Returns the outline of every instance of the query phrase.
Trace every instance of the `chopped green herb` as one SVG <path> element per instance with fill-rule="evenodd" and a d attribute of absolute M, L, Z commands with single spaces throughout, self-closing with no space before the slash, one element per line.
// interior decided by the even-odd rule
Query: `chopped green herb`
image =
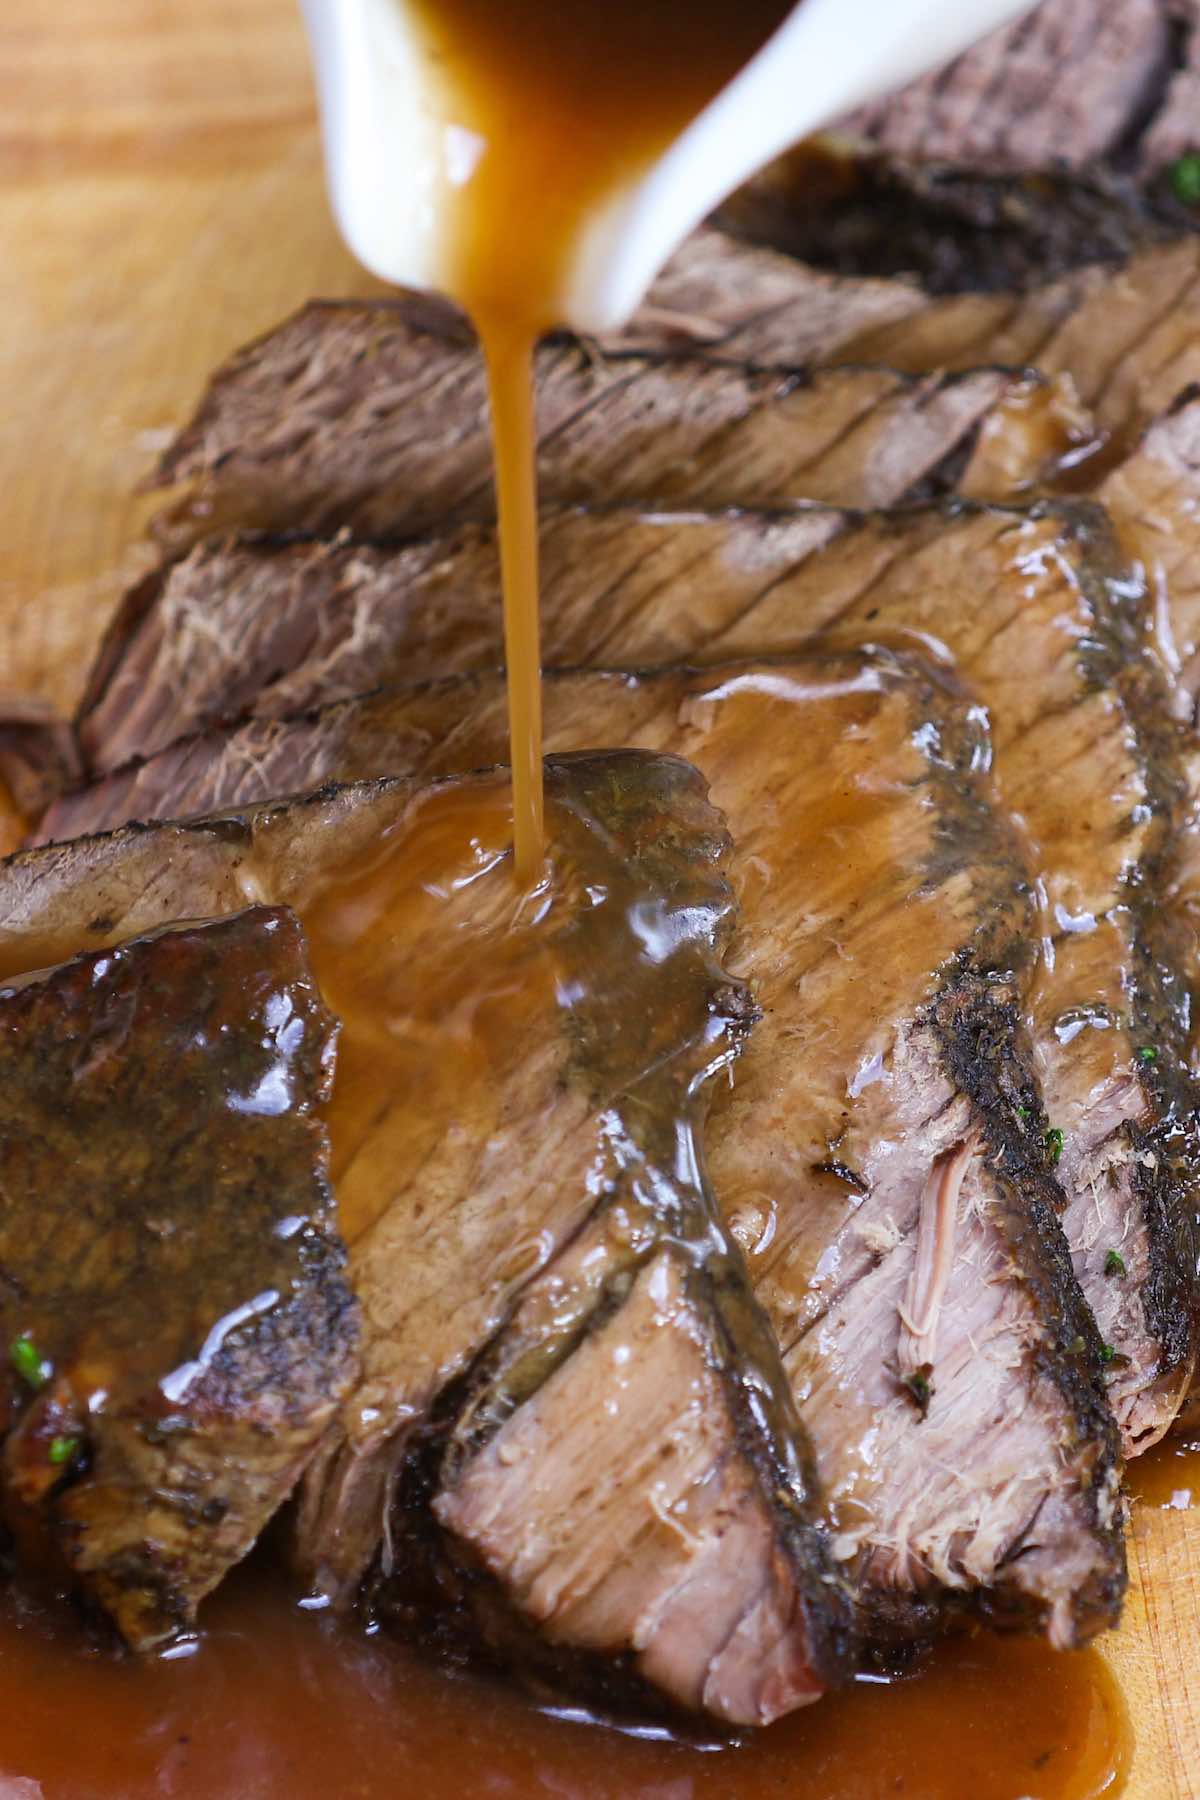
<path fill-rule="evenodd" d="M 48 1461 L 55 1466 L 62 1466 L 71 1462 L 79 1449 L 79 1438 L 72 1436 L 57 1436 L 51 1440 L 48 1450 Z"/>
<path fill-rule="evenodd" d="M 1107 1253 L 1104 1265 L 1104 1272 L 1107 1277 L 1118 1276 L 1125 1279 L 1128 1272 L 1124 1260 L 1118 1251 L 1111 1249 Z"/>
<path fill-rule="evenodd" d="M 1137 1061 L 1145 1065 L 1153 1064 L 1157 1060 L 1158 1050 L 1151 1046 L 1140 1046 L 1135 1053 Z"/>
<path fill-rule="evenodd" d="M 1200 204 L 1200 153 L 1192 152 L 1179 158 L 1170 168 L 1170 180 L 1175 196 L 1186 205 L 1193 206 Z"/>
<path fill-rule="evenodd" d="M 1100 1359 L 1102 1363 L 1107 1364 L 1113 1362 L 1116 1355 L 1115 1348 L 1110 1344 L 1106 1342 L 1101 1344 L 1100 1349 Z"/>
<path fill-rule="evenodd" d="M 1023 1104 L 1019 1104 L 1016 1109 L 1018 1117 L 1023 1121 L 1028 1120 L 1030 1113 L 1030 1109 Z"/>
<path fill-rule="evenodd" d="M 17 1373 L 30 1387 L 37 1388 L 42 1386 L 44 1378 L 42 1360 L 31 1339 L 25 1334 L 10 1343 L 10 1359 Z"/>
<path fill-rule="evenodd" d="M 1052 1166 L 1058 1163 L 1062 1155 L 1064 1144 L 1064 1138 L 1063 1131 L 1056 1127 L 1050 1127 L 1045 1134 L 1045 1144 L 1049 1159 Z"/>
<path fill-rule="evenodd" d="M 901 1384 L 906 1390 L 916 1406 L 921 1419 L 926 1418 L 933 1393 L 931 1378 L 932 1374 L 932 1364 L 924 1363 L 911 1373 L 901 1378 Z"/>

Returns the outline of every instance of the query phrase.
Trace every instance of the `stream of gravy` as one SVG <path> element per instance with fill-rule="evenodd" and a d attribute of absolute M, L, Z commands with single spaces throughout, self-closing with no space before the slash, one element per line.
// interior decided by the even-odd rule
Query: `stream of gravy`
<path fill-rule="evenodd" d="M 653 5 L 607 0 L 509 0 L 412 0 L 411 9 L 428 41 L 453 123 L 447 134 L 439 217 L 443 220 L 446 289 L 470 314 L 480 335 L 489 373 L 505 613 L 516 876 L 525 883 L 537 876 L 542 848 L 541 725 L 533 350 L 540 335 L 562 321 L 564 284 L 582 232 L 601 207 L 634 183 L 770 37 L 792 8 L 780 0 L 659 0 Z"/>

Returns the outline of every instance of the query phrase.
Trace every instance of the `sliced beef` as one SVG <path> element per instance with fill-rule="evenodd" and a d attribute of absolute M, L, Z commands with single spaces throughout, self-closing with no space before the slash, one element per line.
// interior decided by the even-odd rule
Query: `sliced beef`
<path fill-rule="evenodd" d="M 902 283 L 835 283 L 811 309 L 812 272 L 794 264 L 795 301 L 778 301 L 787 259 L 772 260 L 771 302 L 754 324 L 703 351 L 702 312 L 692 322 L 691 353 L 595 353 L 562 339 L 542 351 L 542 480 L 548 500 L 766 504 L 799 497 L 843 504 L 890 504 L 967 457 L 978 427 L 1029 388 L 983 365 L 1036 364 L 1050 380 L 1071 381 L 1103 437 L 1131 443 L 1185 385 L 1200 378 L 1200 236 L 1147 248 L 1119 271 L 1088 268 L 1022 296 L 972 294 L 934 301 Z M 219 371 L 200 410 L 163 459 L 160 482 L 193 484 L 165 530 L 169 541 L 189 543 L 204 527 L 350 525 L 361 534 L 402 533 L 456 510 L 487 512 L 490 476 L 479 356 L 469 344 L 415 327 L 404 303 L 312 304 Z M 721 282 L 696 278 L 691 296 L 700 307 L 706 293 L 719 333 L 728 315 Z M 1044 478 L 1049 445 L 1043 445 L 1023 484 Z M 1076 454 L 1079 420 L 1073 420 L 1057 453 Z M 732 248 L 727 280 L 739 280 L 739 250 Z M 911 378 L 898 385 L 889 367 Z"/>
<path fill-rule="evenodd" d="M 415 680 L 485 664 L 501 654 L 501 605 L 495 529 L 488 522 L 468 522 L 394 548 L 357 539 L 245 536 L 204 540 L 185 556 L 150 575 L 126 596 L 102 644 L 75 722 L 83 755 L 94 773 L 155 753 L 175 739 L 249 712 L 275 718 L 385 682 Z M 724 607 L 756 596 L 759 570 L 812 549 L 841 523 L 829 513 L 727 522 L 678 538 L 672 516 L 604 509 L 583 518 L 550 507 L 544 511 L 541 547 L 545 660 L 560 664 L 600 659 L 619 621 L 612 612 L 686 580 L 692 594 L 717 574 Z M 974 422 L 952 461 L 959 491 L 994 499 L 1040 487 L 1076 446 L 1094 439 L 1094 426 L 1061 380 L 1004 383 L 1002 399 Z M 918 407 L 893 443 L 855 425 L 822 452 L 813 491 L 900 494 L 928 462 L 927 427 Z M 648 657 L 690 648 L 695 620 L 666 625 Z M 739 503 L 749 504 L 770 481 L 752 460 L 737 474 Z M 702 544 L 714 570 L 690 567 Z"/>
<path fill-rule="evenodd" d="M 249 711 L 265 719 L 281 717 L 387 682 L 410 681 L 500 663 L 503 654 L 499 565 L 494 525 L 472 523 L 395 548 L 341 540 L 242 539 L 204 543 L 132 594 L 111 630 L 80 710 L 78 729 L 91 768 L 102 772 L 160 751 L 174 740 Z M 767 582 L 842 526 L 840 516 L 821 512 L 773 521 L 754 515 L 724 517 L 559 510 L 542 515 L 543 656 L 549 665 L 596 662 L 659 597 L 656 631 L 637 630 L 637 656 L 665 661 L 694 642 L 706 592 L 716 594 L 718 624 L 740 603 L 751 605 Z M 88 795 L 56 806 L 43 822 L 43 836 L 71 836 L 91 816 L 106 828 Z M 161 814 L 150 799 L 123 814 Z"/>
<path fill-rule="evenodd" d="M 1045 896 L 1045 935 L 1053 955 L 1032 1004 L 1032 1029 L 1054 1130 L 1062 1131 L 1067 1233 L 1084 1287 L 1113 1355 L 1111 1391 L 1127 1452 L 1144 1448 L 1167 1428 L 1194 1361 L 1193 1291 L 1191 1090 L 1183 1075 L 1188 952 L 1159 901 L 1176 888 L 1175 837 L 1184 817 L 1185 777 L 1165 689 L 1142 647 L 1144 588 L 1117 555 L 1102 514 L 1082 503 L 1017 510 L 963 505 L 855 520 L 842 515 L 564 515 L 549 527 L 550 566 L 564 573 L 547 585 L 547 641 L 557 661 L 625 664 L 788 651 L 817 635 L 847 643 L 874 636 L 956 660 L 994 718 L 1000 792 L 1027 832 Z M 424 767 L 447 729 L 438 712 L 374 728 L 389 702 L 380 711 L 257 724 L 188 741 L 53 810 L 46 827 L 60 834 L 252 798 L 330 776 Z M 478 579 L 479 540 L 450 537 L 422 552 L 436 572 L 436 603 L 418 588 L 388 673 L 413 665 L 426 621 L 431 662 L 462 670 L 497 658 L 492 588 Z M 1128 1278 L 1114 1279 L 1109 1251 L 1120 1256 Z M 363 717 L 363 751 L 352 749 Z"/>
<path fill-rule="evenodd" d="M 218 371 L 198 413 L 163 457 L 159 484 L 191 483 L 191 491 L 163 526 L 167 541 L 190 541 L 202 530 L 233 525 L 318 530 L 347 526 L 364 535 L 400 535 L 460 513 L 486 515 L 491 509 L 490 443 L 482 362 L 474 345 L 415 328 L 404 303 L 312 303 Z M 867 367 L 810 371 L 795 358 L 770 367 L 700 356 L 629 351 L 613 355 L 566 338 L 546 344 L 537 361 L 543 498 L 570 502 L 683 499 L 689 504 L 769 503 L 805 497 L 840 504 L 888 504 L 902 497 L 969 442 L 982 419 L 1023 377 L 992 369 L 916 378 Z"/>
<path fill-rule="evenodd" d="M 618 1358 L 570 1376 L 597 1414 L 597 1452 L 621 1471 L 614 1541 L 597 1542 L 592 1574 L 605 1608 L 606 1632 L 563 1626 L 564 1651 L 734 1723 L 759 1722 L 815 1696 L 840 1667 L 843 1609 L 813 1517 L 804 1442 L 774 1343 L 750 1295 L 742 1260 L 713 1210 L 696 1140 L 709 1078 L 735 1056 L 753 1012 L 746 992 L 717 962 L 732 922 L 724 830 L 693 770 L 674 760 L 620 752 L 553 765 L 547 773 L 551 871 L 531 908 L 513 910 L 508 783 L 487 777 L 420 790 L 400 781 L 325 792 L 308 800 L 19 856 L 3 870 L 5 956 L 38 954 L 49 941 L 102 939 L 195 909 L 236 909 L 248 892 L 299 911 L 323 991 L 342 1021 L 338 1084 L 329 1116 L 340 1219 L 350 1246 L 348 1273 L 363 1312 L 363 1374 L 307 1483 L 297 1529 L 302 1560 L 323 1585 L 351 1591 L 383 1541 L 385 1507 L 398 1465 L 449 1385 L 465 1379 L 532 1281 L 550 1279 L 580 1232 L 593 1234 L 588 1271 L 612 1309 L 633 1289 L 663 1320 L 635 1374 L 655 1407 L 619 1412 L 629 1378 Z M 655 1590 L 630 1588 L 621 1556 L 655 1519 Z M 513 1609 L 540 1616 L 514 1588 Z M 698 1589 L 711 1609 L 696 1619 Z"/>
<path fill-rule="evenodd" d="M 1069 372 L 1083 404 L 1093 410 L 1101 434 L 1128 447 L 1183 388 L 1200 377 L 1200 238 L 1190 238 L 1146 251 L 1115 273 L 1094 270 L 1027 300 L 966 297 L 934 304 L 907 329 L 904 320 L 853 345 L 854 355 L 885 358 L 898 367 L 957 366 L 960 356 L 971 362 L 994 356 L 1023 355 L 1049 375 Z"/>
<path fill-rule="evenodd" d="M 1095 265 L 1119 265 L 1140 251 L 1195 231 L 1198 214 L 1180 198 L 1169 176 L 1147 185 L 1132 173 L 1101 166 L 1082 171 L 1054 167 L 1035 173 L 980 172 L 954 164 L 899 161 L 873 150 L 852 153 L 842 141 L 832 141 L 793 152 L 765 170 L 721 207 L 717 221 L 741 240 L 793 254 L 851 284 L 868 277 L 882 284 L 899 276 L 934 295 L 991 295 L 1035 290 L 1047 281 Z"/>
<path fill-rule="evenodd" d="M 1172 62 L 1172 0 L 1124 0 L 1116 8 L 1106 0 L 1043 0 L 1042 4 L 992 35 L 950 64 L 850 117 L 841 128 L 907 162 L 939 161 L 989 171 L 1039 171 L 1065 165 L 1083 169 L 1123 147 L 1156 108 Z"/>
<path fill-rule="evenodd" d="M 1168 1428 L 1195 1361 L 1194 1092 L 1186 1074 L 1185 946 L 1174 939 L 1159 902 L 1175 880 L 1174 847 L 1186 790 L 1177 741 L 1166 722 L 1168 694 L 1142 644 L 1142 593 L 1114 550 L 1103 515 L 1081 506 L 1021 513 L 975 509 L 919 549 L 884 523 L 836 540 L 796 580 L 780 583 L 720 638 L 723 647 L 747 653 L 778 644 L 800 618 L 826 641 L 896 633 L 944 644 L 993 717 L 999 792 L 1027 833 L 1043 896 L 1048 957 L 1029 1008 L 1037 1062 L 1053 1129 L 1062 1134 L 1060 1174 L 1068 1199 L 1064 1223 L 1082 1283 L 1112 1357 L 1110 1394 L 1128 1454 L 1144 1448 Z M 1126 1273 L 1117 1278 L 1109 1252 L 1116 1252 Z"/>
<path fill-rule="evenodd" d="M 749 183 L 718 215 L 733 228 L 846 275 L 906 273 L 936 292 L 1029 286 L 1088 262 L 1115 262 L 1165 235 L 1195 230 L 1198 220 L 1191 186 L 1177 172 L 1178 159 L 1200 147 L 1196 102 L 1200 45 L 1196 0 L 1043 0 L 1043 4 L 947 66 L 843 120 L 829 135 L 792 153 Z"/>
<path fill-rule="evenodd" d="M 1193 235 L 1146 247 L 1117 270 L 1090 266 L 1019 295 L 972 292 L 928 299 L 879 324 L 837 341 L 838 360 L 875 363 L 916 374 L 937 370 L 966 370 L 984 364 L 1035 365 L 1046 378 L 1071 381 L 1079 402 L 1093 413 L 1100 439 L 1128 452 L 1155 417 L 1168 408 L 1185 387 L 1200 380 L 1200 237 Z"/>
<path fill-rule="evenodd" d="M 735 961 L 765 1010 L 730 1093 L 715 1103 L 707 1160 L 724 1211 L 743 1244 L 816 1447 L 839 1555 L 852 1577 L 867 1632 L 910 1631 L 942 1605 L 973 1596 L 1011 1618 L 1038 1619 L 1059 1643 L 1085 1635 L 1111 1613 L 1119 1580 L 1113 1549 L 1112 1440 L 1098 1388 L 1075 1359 L 1093 1329 L 1070 1270 L 1034 1083 L 1020 1056 L 1013 967 L 1028 925 L 1028 889 L 1010 843 L 986 810 L 973 769 L 987 760 L 978 711 L 922 675 L 880 658 L 627 677 L 562 674 L 547 686 L 550 728 L 558 743 L 609 734 L 685 753 L 706 770 L 738 843 L 744 926 Z M 503 1345 L 480 1396 L 469 1396 L 442 1470 L 438 1517 L 486 1566 L 540 1598 L 548 1612 L 574 1604 L 580 1544 L 523 1530 L 519 1505 L 523 1454 L 570 1409 L 569 1393 L 528 1411 L 497 1403 L 511 1374 Z M 438 715 L 443 746 L 426 752 L 430 763 L 486 757 L 504 727 L 496 678 L 477 682 L 452 709 L 449 689 L 411 698 L 425 727 Z M 529 1352 L 518 1316 L 515 1361 Z M 541 1303 L 557 1318 L 560 1294 Z"/>
<path fill-rule="evenodd" d="M 198 1603 L 244 1554 L 293 1488 L 357 1377 L 358 1320 L 334 1223 L 325 1134 L 316 1111 L 332 1084 L 335 1027 L 314 986 L 294 915 L 261 906 L 218 922 L 164 930 L 0 984 L 0 1337 L 8 1348 L 2 1386 L 4 1437 L 0 1474 L 6 1520 L 23 1555 L 69 1572 L 133 1647 L 144 1650 L 194 1623 Z M 21 945 L 10 939 L 5 966 L 29 966 Z"/>
<path fill-rule="evenodd" d="M 718 355 L 736 354 L 738 360 L 757 365 L 804 365 L 815 360 L 832 361 L 838 344 L 921 306 L 924 297 L 916 286 L 901 282 L 866 279 L 846 282 L 819 270 L 798 265 L 793 257 L 765 246 L 735 241 L 726 231 L 702 226 L 683 243 L 653 283 L 641 308 L 620 332 L 602 341 L 610 352 L 638 349 L 660 353 L 706 347 Z"/>
<path fill-rule="evenodd" d="M 698 759 L 737 835 L 746 924 L 737 964 L 766 1010 L 729 1098 L 718 1099 L 706 1158 L 724 1211 L 746 1250 L 817 1450 L 842 1560 L 855 1580 L 865 1629 L 877 1637 L 931 1623 L 940 1607 L 968 1597 L 1071 1641 L 1111 1616 L 1119 1583 L 1113 1545 L 1112 1438 L 1087 1359 L 1096 1344 L 1057 1222 L 1062 1198 L 1047 1167 L 1037 1089 L 1018 1052 L 1013 962 L 1026 938 L 1029 890 L 1005 834 L 988 816 L 971 769 L 989 759 L 978 708 L 888 658 L 842 664 L 783 664 L 691 675 L 552 674 L 544 700 L 553 745 L 617 739 Z M 594 1543 L 621 1528 L 619 1476 L 601 1480 L 587 1450 L 595 1420 L 577 1385 L 611 1345 L 648 1331 L 649 1290 L 636 1284 L 614 1321 L 602 1308 L 586 1355 L 512 1408 L 513 1367 L 543 1368 L 546 1338 L 599 1305 L 590 1245 L 575 1274 L 554 1263 L 474 1380 L 453 1425 L 436 1513 L 450 1537 L 443 1559 L 477 1561 L 557 1632 L 564 1619 L 603 1623 L 603 1610 L 579 1573 Z M 503 679 L 490 675 L 346 703 L 308 721 L 264 725 L 254 781 L 265 787 L 383 769 L 471 769 L 505 751 Z M 576 1418 L 567 1470 L 554 1465 L 544 1491 L 562 1523 L 529 1524 L 532 1458 L 566 1415 Z M 626 1573 L 636 1587 L 648 1583 L 658 1531 L 651 1521 Z M 480 1601 L 490 1632 L 507 1642 L 485 1592 Z M 939 1318 L 910 1343 L 903 1319 Z M 861 1463 L 867 1438 L 877 1447 L 873 1475 Z M 388 1604 L 404 1606 L 408 1582 L 397 1580 Z"/>

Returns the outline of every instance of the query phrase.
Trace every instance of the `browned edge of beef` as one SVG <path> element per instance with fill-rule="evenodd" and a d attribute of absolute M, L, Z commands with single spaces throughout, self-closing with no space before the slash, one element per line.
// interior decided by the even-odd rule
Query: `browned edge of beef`
<path fill-rule="evenodd" d="M 1196 1226 L 1200 1203 L 1200 1095 L 1190 1069 L 1189 1042 L 1192 1001 L 1188 981 L 1192 957 L 1186 921 L 1173 903 L 1187 802 L 1186 770 L 1160 664 L 1146 649 L 1146 595 L 1138 596 L 1106 512 L 1092 505 L 1071 507 L 1072 526 L 1085 550 L 1082 580 L 1093 610 L 1095 632 L 1079 641 L 1079 663 L 1084 680 L 1117 695 L 1129 726 L 1129 742 L 1156 825 L 1146 852 L 1127 868 L 1122 895 L 1131 919 L 1129 1004 L 1137 1073 L 1149 1107 L 1145 1123 L 1131 1130 L 1135 1186 L 1148 1227 L 1152 1265 L 1141 1296 L 1147 1323 L 1162 1348 L 1165 1367 L 1182 1371 L 1195 1364 L 1200 1326 Z"/>
<path fill-rule="evenodd" d="M 1116 1484 L 1117 1437 L 1105 1393 L 1099 1336 L 1077 1282 L 1058 1216 L 1064 1200 L 1046 1160 L 1046 1119 L 1027 1057 L 1019 1001 L 1029 966 L 1029 888 L 1014 841 L 989 808 L 982 771 L 988 760 L 982 721 L 973 705 L 919 666 L 885 654 L 865 659 L 795 661 L 641 673 L 550 673 L 546 722 L 554 745 L 615 734 L 705 759 L 704 727 L 687 724 L 741 684 L 807 688 L 870 675 L 905 698 L 907 742 L 926 744 L 927 803 L 935 815 L 925 864 L 900 875 L 913 894 L 966 881 L 977 889 L 972 931 L 945 965 L 925 971 L 933 997 L 913 1021 L 914 1038 L 928 1030 L 937 1043 L 952 1099 L 934 1110 L 939 1123 L 965 1101 L 964 1131 L 981 1133 L 990 1219 L 1003 1244 L 1003 1271 L 1028 1297 L 1025 1348 L 1035 1343 L 1028 1400 L 1031 1415 L 1045 1407 L 1053 1467 L 1032 1518 L 1008 1519 L 1008 1560 L 984 1576 L 949 1527 L 941 1563 L 914 1585 L 877 1567 L 877 1551 L 849 1559 L 863 1636 L 876 1645 L 909 1640 L 967 1606 L 1006 1623 L 1041 1626 L 1059 1643 L 1080 1640 L 1114 1621 L 1125 1585 Z M 389 743 L 417 745 L 425 768 L 487 759 L 504 730 L 500 678 L 486 676 L 411 695 L 378 697 L 375 721 L 351 754 L 387 758 Z M 827 1359 L 835 1391 L 850 1370 L 822 1340 L 870 1335 L 870 1325 L 853 1306 L 844 1326 L 836 1305 L 817 1313 L 784 1358 L 823 1462 L 846 1419 L 814 1392 Z M 742 957 L 768 1012 L 795 1022 L 795 1042 L 771 1039 L 770 1054 L 801 1067 L 804 1015 L 768 959 L 760 971 L 754 955 L 760 932 L 772 939 L 788 929 L 766 898 L 747 905 Z M 904 1460 L 895 1446 L 891 1517 L 911 1513 L 916 1541 L 938 1536 L 924 1499 L 906 1489 Z M 741 843 L 751 824 L 727 750 L 717 755 L 714 789 Z M 709 1133 L 709 1160 L 721 1195 L 732 1123 L 720 1100 Z M 923 1425 L 902 1383 L 888 1397 L 905 1423 L 906 1454 L 920 1460 Z M 933 1379 L 946 1383 L 941 1404 L 970 1411 L 958 1376 L 938 1362 Z M 880 1192 L 861 1202 L 858 1220 L 897 1199 L 880 1170 Z M 967 1488 L 980 1474 L 968 1443 L 960 1440 L 956 1466 Z M 749 752 L 761 766 L 761 747 L 776 735 L 765 715 Z M 755 851 L 780 876 L 780 847 L 756 844 Z M 1011 1435 L 1023 1404 L 1014 1392 L 1003 1430 Z M 792 803 L 787 815 L 802 845 L 805 822 Z M 782 1097 L 792 1076 L 781 1066 L 774 1080 Z M 782 1333 L 784 1314 L 767 1298 L 768 1313 Z M 821 926 L 796 921 L 798 940 Z M 957 1551 L 974 1574 L 952 1569 Z M 836 1140 L 840 1120 L 830 1116 L 826 1133 Z M 819 1021 L 807 1022 L 815 1044 L 822 1038 Z M 880 1331 L 880 1368 L 886 1361 L 886 1331 Z M 827 1245 L 820 1239 L 810 1246 L 813 1261 Z"/>
<path fill-rule="evenodd" d="M 1072 1108 L 1082 1101 L 1068 1046 L 1081 1027 L 1122 1048 L 1113 1066 L 1139 1103 L 1121 1106 L 1101 1144 L 1117 1184 L 1128 1183 L 1140 1213 L 1148 1251 L 1135 1298 L 1090 1265 L 1083 1284 L 1098 1316 L 1110 1319 L 1114 1401 L 1130 1455 L 1156 1440 L 1169 1425 L 1196 1360 L 1198 1325 L 1195 1231 L 1197 1179 L 1197 1095 L 1187 1062 L 1189 945 L 1178 911 L 1172 907 L 1186 799 L 1185 769 L 1162 670 L 1147 648 L 1147 598 L 1141 574 L 1125 561 L 1106 513 L 1092 502 L 1046 502 L 1021 510 L 962 502 L 941 509 L 969 535 L 973 522 L 1008 521 L 1052 534 L 1059 566 L 1070 575 L 1077 621 L 1068 634 L 1079 686 L 1072 706 L 1109 718 L 1104 732 L 1116 762 L 1112 794 L 1077 759 L 1087 742 L 1064 748 L 1068 811 L 1029 731 L 1009 735 L 1001 694 L 1009 673 L 987 665 L 1008 632 L 1023 625 L 1028 603 L 971 635 L 972 615 L 961 599 L 984 574 L 969 565 L 940 601 L 910 594 L 889 598 L 882 580 L 847 607 L 809 581 L 808 592 L 819 608 L 818 635 L 839 642 L 918 625 L 943 640 L 994 717 L 1000 796 L 1023 790 L 1022 810 L 1031 817 L 1039 793 L 1050 803 L 1040 826 L 1044 872 L 1053 888 L 1055 866 L 1070 870 L 1066 848 L 1086 865 L 1090 830 L 1104 829 L 1106 881 L 1113 883 L 1104 919 L 1117 950 L 1100 985 L 1110 996 L 1094 1015 L 1085 992 L 1080 1016 L 1042 1020 L 1039 1054 L 1045 1061 L 1044 1087 Z M 780 631 L 791 625 L 788 594 L 778 585 L 762 607 L 743 614 L 724 641 L 744 653 L 779 647 Z M 1073 1249 L 1080 1252 L 1087 1216 L 1100 1208 L 1086 1158 L 1079 1166 L 1069 1136 L 1063 1163 Z M 1048 925 L 1070 992 L 1072 964 L 1088 969 L 1088 934 L 1077 938 L 1070 922 Z M 1038 694 L 1037 656 L 1024 667 L 1027 698 Z M 831 558 L 854 545 L 844 536 L 831 541 Z M 905 530 L 899 517 L 893 526 L 865 521 L 866 530 Z M 1009 639 L 1012 658 L 1023 652 L 1019 631 Z M 1063 631 L 1058 612 L 1043 625 Z M 1059 703 L 1046 714 L 1052 729 Z"/>
<path fill-rule="evenodd" d="M 58 1567 L 110 1616 L 131 1648 L 147 1649 L 194 1624 L 197 1605 L 245 1553 L 290 1493 L 357 1377 L 358 1312 L 346 1280 L 327 1173 L 328 1143 L 318 1112 L 331 1087 L 336 1026 L 317 993 L 294 915 L 262 907 L 211 923 L 171 927 L 0 985 L 0 1188 L 0 1338 L 24 1350 L 5 1357 L 2 1480 L 6 1519 L 34 1573 Z M 10 945 L 6 966 L 25 962 Z"/>

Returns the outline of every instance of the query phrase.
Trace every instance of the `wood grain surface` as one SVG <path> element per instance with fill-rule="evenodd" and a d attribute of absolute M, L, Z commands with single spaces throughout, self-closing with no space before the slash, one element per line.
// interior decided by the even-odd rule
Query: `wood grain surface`
<path fill-rule="evenodd" d="M 149 505 L 135 490 L 167 436 L 186 416 L 213 364 L 308 297 L 376 291 L 338 243 L 326 207 L 305 47 L 291 0 L 44 0 L 36 7 L 7 2 L 0 19 L 0 689 L 44 695 L 64 708 L 73 702 L 105 616 L 147 554 L 139 539 Z M 1126 1693 L 1137 1741 L 1130 1800 L 1197 1800 L 1200 1795 L 1200 1513 L 1142 1505 L 1134 1508 L 1131 1593 L 1125 1625 L 1105 1647 Z"/>

